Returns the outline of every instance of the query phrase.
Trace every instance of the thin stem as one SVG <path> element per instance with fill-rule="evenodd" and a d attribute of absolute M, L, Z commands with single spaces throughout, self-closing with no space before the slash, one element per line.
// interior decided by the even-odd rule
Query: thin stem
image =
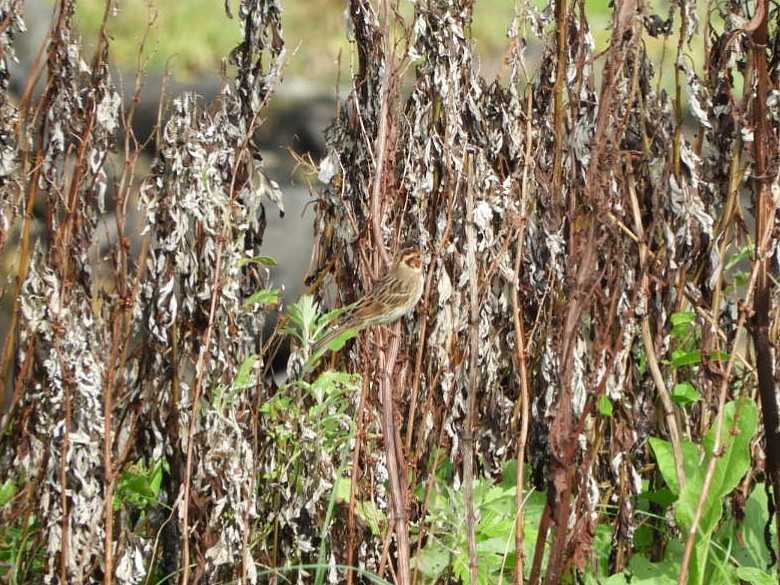
<path fill-rule="evenodd" d="M 470 575 L 472 585 L 478 583 L 478 561 L 476 545 L 476 522 L 473 491 L 474 474 L 473 469 L 475 421 L 479 380 L 478 371 L 480 341 L 479 336 L 479 301 L 476 260 L 476 231 L 473 223 L 474 211 L 473 175 L 468 158 L 463 165 L 467 169 L 466 226 L 466 264 L 469 280 L 469 371 L 465 426 L 462 444 L 463 454 L 464 505 L 465 509 Z"/>

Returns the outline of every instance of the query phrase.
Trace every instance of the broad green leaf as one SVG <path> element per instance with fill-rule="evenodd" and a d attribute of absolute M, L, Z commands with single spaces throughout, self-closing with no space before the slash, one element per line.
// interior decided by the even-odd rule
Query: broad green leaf
<path fill-rule="evenodd" d="M 501 473 L 502 483 L 503 487 L 508 488 L 515 487 L 517 482 L 517 460 L 515 457 L 504 462 Z"/>
<path fill-rule="evenodd" d="M 672 391 L 672 400 L 678 404 L 684 406 L 692 404 L 700 400 L 701 396 L 692 384 L 688 382 L 683 382 L 675 385 Z"/>
<path fill-rule="evenodd" d="M 756 405 L 751 399 L 741 399 L 727 404 L 722 415 L 724 417 L 721 435 L 721 455 L 716 462 L 714 474 L 699 525 L 699 532 L 707 537 L 713 531 L 721 517 L 723 500 L 736 486 L 745 474 L 750 464 L 750 442 L 757 429 L 758 419 L 758 410 Z M 703 486 L 704 475 L 712 452 L 715 431 L 713 426 L 704 438 L 703 445 L 707 456 L 698 473 L 689 477 L 677 504 L 676 517 L 681 526 L 686 529 L 690 528 Z"/>
<path fill-rule="evenodd" d="M 736 528 L 739 532 L 739 537 L 734 540 L 734 549 L 733 554 L 735 558 L 741 565 L 765 568 L 771 563 L 770 553 L 766 546 L 765 529 L 769 516 L 767 495 L 764 483 L 756 483 L 746 503 L 742 522 Z M 770 522 L 771 542 L 776 542 L 776 527 L 775 522 Z"/>
<path fill-rule="evenodd" d="M 677 350 L 672 353 L 672 367 L 678 368 L 686 366 L 699 364 L 701 361 L 701 352 L 698 350 L 689 351 L 681 350 Z"/>
<path fill-rule="evenodd" d="M 123 486 L 130 492 L 146 498 L 155 498 L 155 493 L 151 486 L 147 477 L 142 475 L 135 475 L 127 478 Z"/>
<path fill-rule="evenodd" d="M 347 341 L 352 338 L 358 335 L 359 331 L 356 329 L 348 329 L 338 336 L 336 337 L 327 344 L 327 349 L 333 351 L 337 351 L 343 348 Z"/>
<path fill-rule="evenodd" d="M 672 556 L 667 554 L 667 558 L 657 563 L 653 563 L 641 554 L 634 554 L 629 561 L 629 569 L 633 575 L 632 584 L 640 583 L 644 585 L 675 585 L 677 581 L 676 578 L 679 572 L 679 563 L 668 557 Z"/>
<path fill-rule="evenodd" d="M 248 308 L 257 305 L 266 306 L 264 305 L 276 304 L 279 302 L 280 294 L 280 289 L 262 289 L 252 294 L 251 296 L 244 300 L 243 307 Z"/>
<path fill-rule="evenodd" d="M 345 503 L 349 502 L 351 491 L 351 479 L 347 477 L 339 477 L 334 488 L 335 490 L 337 501 L 341 503 Z"/>
<path fill-rule="evenodd" d="M 649 442 L 654 454 L 664 481 L 674 495 L 679 495 L 679 490 L 672 446 L 670 442 L 654 437 L 650 437 Z M 700 466 L 700 455 L 699 448 L 694 444 L 687 441 L 683 441 L 681 446 L 683 454 L 683 471 L 687 479 L 697 472 Z"/>
<path fill-rule="evenodd" d="M 283 332 L 294 336 L 309 345 L 317 333 L 318 325 L 318 314 L 319 308 L 312 295 L 304 295 L 295 303 L 289 306 L 287 310 L 287 315 L 289 319 L 288 325 L 283 328 Z"/>
<path fill-rule="evenodd" d="M 775 574 L 771 575 L 764 570 L 754 567 L 740 567 L 736 569 L 736 574 L 739 579 L 753 585 L 777 585 L 777 575 Z"/>
<path fill-rule="evenodd" d="M 477 553 L 481 556 L 487 554 L 491 554 L 502 555 L 514 550 L 515 546 L 514 538 L 509 539 L 506 537 L 510 534 L 504 532 L 505 536 L 488 538 L 477 542 Z"/>

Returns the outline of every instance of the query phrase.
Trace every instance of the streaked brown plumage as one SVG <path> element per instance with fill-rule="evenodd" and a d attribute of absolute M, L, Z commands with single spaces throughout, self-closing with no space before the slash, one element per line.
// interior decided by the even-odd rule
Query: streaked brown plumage
<path fill-rule="evenodd" d="M 312 355 L 318 353 L 332 341 L 350 329 L 358 331 L 373 325 L 391 323 L 402 317 L 416 305 L 422 294 L 424 282 L 421 253 L 417 248 L 410 247 L 402 250 L 393 266 L 376 284 L 372 290 L 358 301 L 337 320 L 331 331 L 315 344 L 312 350 Z"/>

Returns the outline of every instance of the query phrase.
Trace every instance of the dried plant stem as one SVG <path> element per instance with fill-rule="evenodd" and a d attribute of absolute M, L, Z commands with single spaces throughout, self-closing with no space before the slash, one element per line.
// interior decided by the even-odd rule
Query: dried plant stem
<path fill-rule="evenodd" d="M 555 18 L 557 25 L 557 48 L 556 75 L 553 93 L 554 105 L 553 121 L 555 137 L 553 165 L 553 187 L 552 191 L 556 197 L 562 198 L 560 187 L 563 173 L 563 150 L 566 138 L 564 134 L 564 111 L 563 96 L 565 89 L 565 74 L 567 66 L 566 52 L 567 44 L 567 23 L 568 9 L 566 0 L 555 0 Z M 562 199 L 557 202 L 563 204 Z"/>
<path fill-rule="evenodd" d="M 679 180 L 681 172 L 681 154 L 682 132 L 683 121 L 681 67 L 674 66 L 675 97 L 674 102 L 675 124 L 673 139 L 672 165 L 675 178 Z M 687 17 L 685 6 L 680 4 L 680 26 L 678 38 L 677 49 L 676 63 L 681 63 L 683 60 L 683 49 L 687 26 Z"/>
<path fill-rule="evenodd" d="M 222 259 L 231 215 L 225 214 L 222 236 L 217 245 L 216 258 L 210 303 L 208 322 L 201 349 L 195 367 L 195 373 L 191 393 L 192 404 L 187 439 L 187 450 L 185 471 L 183 481 L 182 538 L 183 542 L 182 553 L 182 572 L 181 585 L 188 585 L 190 567 L 189 560 L 190 556 L 189 547 L 189 506 L 191 487 L 193 448 L 195 428 L 197 424 L 198 406 L 200 399 L 202 382 L 214 324 L 214 318 L 221 285 L 220 279 L 222 267 Z M 236 151 L 236 158 L 233 170 L 229 189 L 230 201 L 229 208 L 231 208 L 238 191 L 236 187 L 239 175 L 239 169 L 250 140 L 256 127 L 259 113 L 266 102 L 252 115 L 246 134 Z M 265 102 L 270 98 L 270 93 L 265 96 Z"/>
<path fill-rule="evenodd" d="M 586 215 L 582 218 L 589 224 L 572 236 L 571 257 L 580 258 L 575 273 L 574 286 L 571 294 L 561 335 L 560 388 L 559 406 L 552 423 L 554 463 L 550 478 L 551 490 L 555 489 L 554 500 L 551 492 L 548 496 L 548 506 L 555 505 L 551 512 L 555 526 L 545 581 L 546 585 L 559 584 L 564 567 L 569 519 L 575 483 L 574 462 L 577 435 L 573 423 L 573 398 L 574 354 L 582 315 L 591 302 L 592 282 L 596 268 L 597 257 L 595 241 L 595 219 Z"/>
<path fill-rule="evenodd" d="M 397 571 L 398 580 L 401 585 L 410 585 L 410 567 L 408 527 L 406 515 L 406 487 L 401 478 L 401 469 L 404 464 L 402 450 L 396 439 L 392 377 L 393 368 L 398 354 L 400 337 L 400 321 L 393 326 L 393 333 L 387 353 L 380 352 L 380 369 L 381 373 L 379 389 L 382 402 L 382 423 L 386 458 L 390 482 L 392 506 L 397 547 L 398 564 Z"/>
<path fill-rule="evenodd" d="M 380 94 L 381 103 L 379 117 L 379 125 L 375 148 L 376 154 L 374 158 L 376 162 L 375 174 L 372 187 L 370 204 L 371 212 L 371 224 L 375 247 L 384 266 L 389 266 L 390 260 L 385 249 L 382 228 L 382 215 L 381 202 L 385 177 L 385 166 L 389 128 L 389 116 L 393 82 L 392 78 L 394 74 L 394 53 L 390 41 L 389 0 L 383 0 L 382 4 L 383 20 L 382 24 L 383 44 L 385 59 L 385 71 L 381 81 Z"/>
<path fill-rule="evenodd" d="M 472 585 L 478 583 L 478 562 L 476 546 L 476 522 L 473 491 L 474 473 L 473 469 L 475 424 L 478 388 L 479 330 L 479 307 L 476 259 L 476 231 L 473 223 L 474 216 L 473 176 L 469 168 L 467 185 L 465 230 L 466 234 L 466 268 L 468 272 L 469 288 L 469 326 L 468 330 L 469 348 L 469 367 L 465 426 L 462 444 L 463 454 L 463 489 L 468 548 L 470 577 Z M 463 166 L 468 169 L 468 160 Z"/>
<path fill-rule="evenodd" d="M 350 482 L 350 492 L 347 534 L 347 585 L 352 585 L 353 581 L 353 571 L 355 547 L 355 505 L 358 486 L 358 477 L 361 445 L 365 434 L 364 421 L 364 415 L 365 407 L 368 397 L 369 382 L 364 379 L 356 415 L 356 428 L 355 445 L 352 456 L 352 462 Z"/>
<path fill-rule="evenodd" d="M 517 438 L 516 458 L 517 462 L 516 479 L 516 493 L 515 500 L 517 509 L 515 523 L 515 564 L 514 581 L 515 585 L 522 585 L 523 581 L 524 506 L 524 462 L 529 423 L 529 408 L 530 394 L 528 380 L 524 327 L 522 321 L 522 308 L 519 303 L 518 295 L 519 275 L 523 248 L 524 228 L 518 237 L 511 297 L 515 335 L 515 356 L 517 372 L 516 376 L 520 394 L 518 400 L 519 406 L 519 430 Z"/>
<path fill-rule="evenodd" d="M 534 556 L 528 582 L 529 585 L 536 585 L 540 582 L 541 568 L 545 550 L 545 545 L 550 526 L 552 511 L 549 500 L 544 508 L 540 522 L 537 535 L 537 540 L 534 552 Z"/>
<path fill-rule="evenodd" d="M 61 583 L 68 583 L 68 562 L 70 539 L 70 516 L 68 496 L 68 452 L 70 448 L 70 435 L 72 415 L 72 398 L 70 389 L 71 383 L 63 382 L 64 395 L 63 435 L 61 443 L 59 479 L 60 484 L 61 528 L 60 567 L 60 575 Z M 61 354 L 59 358 L 63 373 L 68 371 Z"/>
<path fill-rule="evenodd" d="M 766 472 L 773 491 L 775 506 L 775 520 L 780 544 L 780 445 L 780 414 L 777 395 L 780 376 L 777 371 L 778 365 L 778 348 L 771 343 L 769 334 L 771 305 L 772 301 L 770 289 L 769 274 L 768 241 L 775 223 L 776 209 L 769 183 L 774 165 L 769 162 L 777 160 L 777 142 L 773 131 L 770 127 L 770 115 L 766 108 L 770 92 L 770 84 L 767 57 L 764 47 L 768 46 L 768 0 L 758 0 L 752 20 L 746 28 L 756 27 L 752 34 L 751 53 L 756 85 L 755 99 L 751 99 L 753 124 L 755 135 L 753 145 L 758 191 L 756 195 L 756 222 L 755 226 L 756 242 L 764 245 L 758 247 L 756 288 L 753 309 L 752 335 L 756 352 L 756 367 L 765 433 Z M 780 579 L 780 563 L 776 568 Z"/>
<path fill-rule="evenodd" d="M 664 408 L 664 414 L 669 431 L 670 441 L 672 445 L 675 469 L 679 489 L 681 490 L 685 482 L 685 475 L 683 465 L 683 454 L 681 446 L 681 439 L 674 411 L 674 406 L 663 378 L 655 351 L 648 318 L 645 314 L 641 324 L 641 336 L 649 369 L 660 399 Z"/>
<path fill-rule="evenodd" d="M 531 163 L 531 155 L 533 140 L 531 121 L 532 116 L 533 92 L 528 92 L 526 113 L 525 158 L 521 182 L 521 209 L 520 226 L 516 240 L 515 260 L 511 285 L 511 298 L 515 339 L 515 366 L 519 395 L 515 418 L 519 417 L 516 453 L 517 468 L 516 473 L 516 481 L 515 558 L 514 585 L 523 585 L 524 554 L 524 471 L 525 451 L 528 433 L 529 419 L 530 391 L 528 381 L 526 342 L 523 320 L 523 313 L 518 294 L 520 273 L 524 248 L 527 213 L 527 184 L 528 170 Z"/>
<path fill-rule="evenodd" d="M 718 414 L 714 427 L 714 436 L 711 456 L 708 463 L 694 516 L 688 532 L 678 578 L 678 585 L 686 585 L 688 580 L 689 567 L 700 521 L 713 479 L 717 462 L 722 455 L 723 415 L 727 398 L 731 373 L 736 357 L 736 349 L 732 347 L 722 379 L 719 390 L 718 404 L 716 410 Z M 767 224 L 766 228 L 759 241 L 757 249 L 757 258 L 753 265 L 742 308 L 736 327 L 737 331 L 744 327 L 748 316 L 747 307 L 750 306 L 758 278 L 761 271 L 762 261 L 766 259 L 768 246 L 771 234 L 771 224 Z"/>
<path fill-rule="evenodd" d="M 650 328 L 649 318 L 646 311 L 641 323 L 641 336 L 649 369 L 663 407 L 673 453 L 675 469 L 679 490 L 681 491 L 685 482 L 685 475 L 683 465 L 683 455 L 679 430 L 672 400 L 660 369 Z M 636 193 L 630 159 L 626 156 L 626 163 L 628 170 L 628 189 L 634 223 L 634 228 L 639 239 L 639 249 L 640 265 L 643 271 L 640 290 L 646 298 L 649 293 L 649 279 L 647 273 L 647 267 L 648 249 L 646 244 L 644 227 L 642 222 L 640 209 Z"/>

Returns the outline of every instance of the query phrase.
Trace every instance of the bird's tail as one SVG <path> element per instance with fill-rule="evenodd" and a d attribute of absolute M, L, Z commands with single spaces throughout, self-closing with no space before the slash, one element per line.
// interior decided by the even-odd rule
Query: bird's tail
<path fill-rule="evenodd" d="M 345 338 L 344 342 L 358 333 L 361 324 L 356 320 L 348 318 L 340 322 L 334 323 L 329 332 L 323 336 L 312 346 L 310 354 L 312 356 L 319 354 L 324 354 L 329 344 L 349 331 L 354 331 L 353 335 Z"/>

